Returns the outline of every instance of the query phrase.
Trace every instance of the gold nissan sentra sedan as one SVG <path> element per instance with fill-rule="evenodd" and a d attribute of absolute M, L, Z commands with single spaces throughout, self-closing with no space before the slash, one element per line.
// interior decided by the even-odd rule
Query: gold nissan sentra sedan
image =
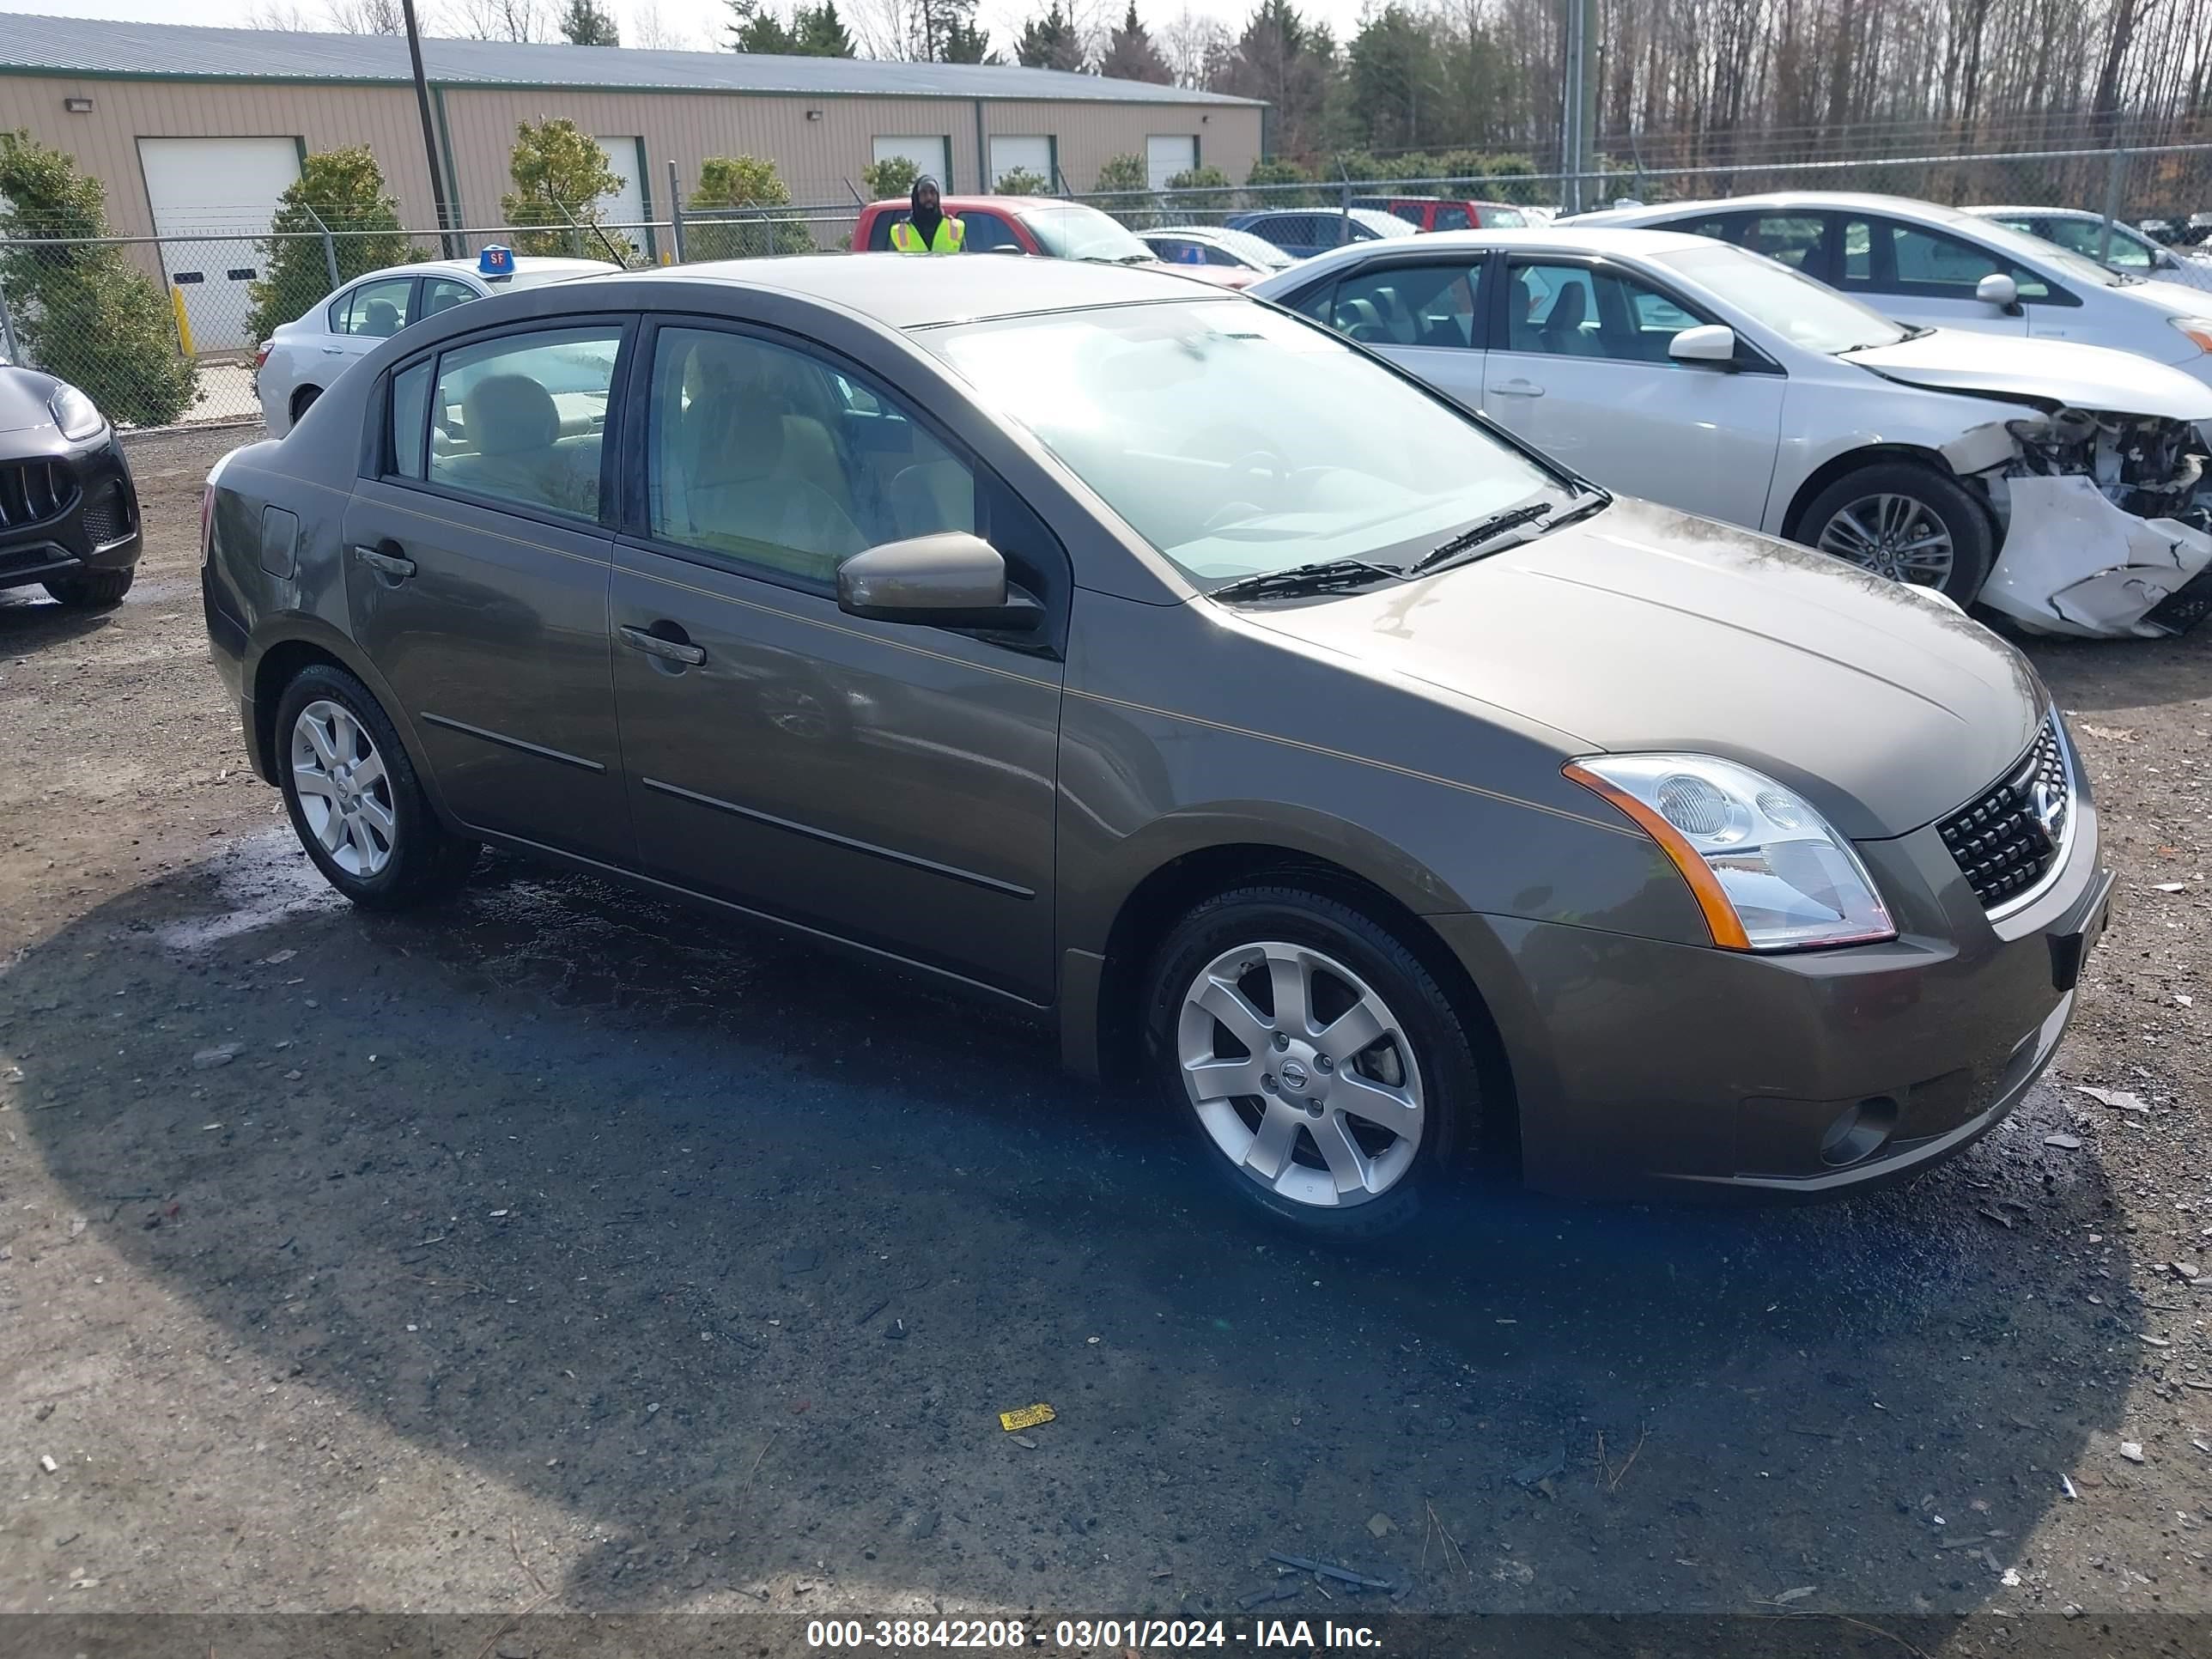
<path fill-rule="evenodd" d="M 1830 1194 L 1906 1176 L 1970 1143 L 2007 1114 L 2051 1058 L 2109 902 L 2094 808 L 2060 715 L 2023 657 L 1942 600 L 1755 534 L 1604 494 L 1335 335 L 1267 306 L 1169 276 L 1056 261 L 796 258 L 588 279 L 483 301 L 401 331 L 338 380 L 288 437 L 230 454 L 210 483 L 204 588 L 215 659 L 240 706 L 249 756 L 331 884 L 365 907 L 422 903 L 460 884 L 480 844 L 518 849 L 901 963 L 1054 1021 L 1075 1071 L 1144 1079 L 1232 1190 L 1315 1231 L 1370 1231 L 1404 1221 L 1480 1146 L 1507 1147 L 1528 1183 L 1555 1191 Z"/>

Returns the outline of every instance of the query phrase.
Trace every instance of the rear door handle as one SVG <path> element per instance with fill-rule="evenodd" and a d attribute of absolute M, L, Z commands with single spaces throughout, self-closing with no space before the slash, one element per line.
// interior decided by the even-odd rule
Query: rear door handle
<path fill-rule="evenodd" d="M 320 348 L 323 355 L 347 355 L 345 347 L 332 347 Z"/>
<path fill-rule="evenodd" d="M 643 629 L 623 624 L 619 630 L 626 644 L 643 653 L 676 663 L 697 666 L 706 660 L 706 653 L 702 648 L 686 641 L 666 638 Z"/>
<path fill-rule="evenodd" d="M 398 544 L 387 541 L 375 547 L 356 544 L 352 550 L 357 559 L 381 574 L 398 580 L 404 580 L 416 574 L 417 568 L 415 562 L 400 553 Z"/>
<path fill-rule="evenodd" d="M 1487 392 L 1496 395 L 1536 398 L 1545 395 L 1544 388 L 1531 380 L 1522 378 L 1517 378 L 1503 383 L 1486 386 Z"/>

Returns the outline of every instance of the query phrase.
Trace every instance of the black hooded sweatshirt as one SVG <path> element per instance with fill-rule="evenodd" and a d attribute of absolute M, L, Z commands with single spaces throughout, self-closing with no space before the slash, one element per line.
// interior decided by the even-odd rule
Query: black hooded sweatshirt
<path fill-rule="evenodd" d="M 938 191 L 937 180 L 925 173 L 916 179 L 910 193 L 910 222 L 922 238 L 926 246 L 933 244 L 937 230 L 944 217 L 940 210 L 934 206 L 925 211 L 921 203 L 921 194 L 925 186 Z"/>

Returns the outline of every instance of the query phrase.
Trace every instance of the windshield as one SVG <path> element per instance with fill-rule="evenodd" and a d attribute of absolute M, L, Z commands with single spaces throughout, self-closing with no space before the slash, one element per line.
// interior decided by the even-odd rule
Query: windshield
<path fill-rule="evenodd" d="M 1464 416 L 1320 329 L 1255 304 L 1226 301 L 1120 306 L 919 331 L 918 337 L 972 383 L 988 404 L 1029 429 L 1149 543 L 1194 580 L 1206 585 L 1330 559 L 1357 557 L 1401 567 L 1475 520 L 1533 497 L 1567 497 L 1566 487 Z"/>
<path fill-rule="evenodd" d="M 1210 231 L 1210 236 L 1220 247 L 1250 264 L 1266 270 L 1286 269 L 1294 263 L 1291 256 L 1261 237 L 1249 232 L 1226 228 Z"/>
<path fill-rule="evenodd" d="M 1020 215 L 1048 255 L 1056 258 L 1115 263 L 1150 262 L 1158 256 L 1123 226 L 1097 209 L 1076 204 L 1025 206 Z"/>
<path fill-rule="evenodd" d="M 1896 343 L 1906 337 L 1907 331 L 1867 307 L 1768 257 L 1720 244 L 1662 256 L 1656 262 L 1674 270 L 1753 319 L 1802 349 L 1826 355 Z"/>

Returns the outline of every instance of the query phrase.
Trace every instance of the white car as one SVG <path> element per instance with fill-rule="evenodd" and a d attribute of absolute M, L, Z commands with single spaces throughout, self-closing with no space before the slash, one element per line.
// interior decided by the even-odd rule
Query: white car
<path fill-rule="evenodd" d="M 1248 232 L 1211 226 L 1185 225 L 1139 230 L 1134 234 L 1165 263 L 1212 267 L 1214 275 L 1229 274 L 1232 283 L 1246 283 L 1295 264 L 1291 256 L 1264 239 Z"/>
<path fill-rule="evenodd" d="M 2115 220 L 2107 243 L 2103 215 L 2083 210 L 2010 206 L 1976 206 L 1963 210 L 2055 244 L 2125 275 L 2152 277 L 2200 289 L 2212 290 L 2212 258 L 2193 249 L 2166 247 L 2127 222 Z"/>
<path fill-rule="evenodd" d="M 1978 599 L 2032 628 L 2089 637 L 2179 633 L 2212 606 L 2212 486 L 2204 483 L 2202 423 L 2212 422 L 2212 389 L 2181 373 L 2101 348 L 1901 325 L 1769 258 L 1691 234 L 1581 227 L 1547 231 L 1442 233 L 1399 245 L 1357 245 L 1318 257 L 1247 289 L 1332 325 L 1598 483 L 1714 519 L 1806 543 L 1884 575 L 1937 589 L 1961 606 Z"/>
<path fill-rule="evenodd" d="M 510 289 L 619 270 L 612 263 L 584 259 L 507 255 L 498 259 L 431 261 L 379 270 L 359 276 L 326 297 L 296 320 L 278 325 L 256 353 L 256 385 L 269 434 L 282 437 L 346 367 L 409 324 L 452 307 Z"/>
<path fill-rule="evenodd" d="M 2040 239 L 1960 210 L 1899 198 L 1820 192 L 1788 192 L 1716 201 L 1636 207 L 1579 216 L 1570 222 L 1577 228 L 1613 226 L 1680 229 L 1726 240 L 1772 257 L 1901 322 L 2113 347 L 2166 363 L 2212 385 L 2212 294 L 2166 280 L 2147 280 L 2112 271 Z"/>

